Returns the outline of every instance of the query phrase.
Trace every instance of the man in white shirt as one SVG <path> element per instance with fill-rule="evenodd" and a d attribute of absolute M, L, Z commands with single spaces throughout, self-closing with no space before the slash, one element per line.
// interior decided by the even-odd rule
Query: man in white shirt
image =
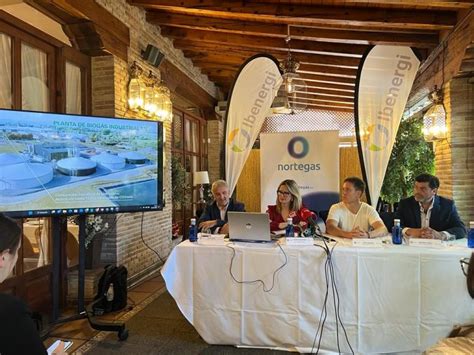
<path fill-rule="evenodd" d="M 356 177 L 349 177 L 344 180 L 342 191 L 342 202 L 332 205 L 329 211 L 326 223 L 326 229 L 329 234 L 340 237 L 349 238 L 368 238 L 382 236 L 388 234 L 387 229 L 377 212 L 374 208 L 366 203 L 359 201 L 365 189 L 365 183 L 360 179 Z"/>

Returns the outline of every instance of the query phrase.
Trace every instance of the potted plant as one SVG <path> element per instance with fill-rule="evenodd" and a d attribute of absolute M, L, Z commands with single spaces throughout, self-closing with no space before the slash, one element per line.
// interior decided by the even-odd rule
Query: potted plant
<path fill-rule="evenodd" d="M 416 176 L 422 173 L 434 173 L 434 154 L 432 145 L 425 141 L 422 133 L 423 121 L 422 117 L 414 117 L 409 119 L 401 121 L 394 146 L 391 155 L 381 191 L 381 199 L 391 206 L 402 199 L 411 195 L 414 184 L 414 180 Z"/>
<path fill-rule="evenodd" d="M 175 240 L 182 233 L 181 226 L 183 221 L 178 221 L 176 216 L 175 211 L 181 210 L 186 204 L 190 202 L 190 197 L 189 193 L 190 187 L 186 180 L 186 171 L 179 157 L 175 156 L 172 156 L 171 161 L 171 173 L 172 193 L 173 215 L 172 232 L 172 236 Z"/>

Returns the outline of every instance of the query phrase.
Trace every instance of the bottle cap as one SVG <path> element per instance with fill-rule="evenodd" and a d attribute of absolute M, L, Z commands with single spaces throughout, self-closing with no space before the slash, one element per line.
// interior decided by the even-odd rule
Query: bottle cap
<path fill-rule="evenodd" d="M 394 223 L 400 223 L 400 219 L 394 219 Z"/>
<path fill-rule="evenodd" d="M 470 228 L 474 228 L 474 221 L 470 221 L 469 224 Z"/>
<path fill-rule="evenodd" d="M 288 217 L 287 219 L 287 223 L 292 223 L 293 220 L 292 217 Z"/>
<path fill-rule="evenodd" d="M 191 218 L 191 224 L 195 224 L 196 223 L 196 219 L 195 218 Z"/>

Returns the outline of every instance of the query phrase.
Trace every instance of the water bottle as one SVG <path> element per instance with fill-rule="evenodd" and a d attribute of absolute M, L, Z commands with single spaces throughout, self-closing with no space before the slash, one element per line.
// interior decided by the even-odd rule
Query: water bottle
<path fill-rule="evenodd" d="M 192 242 L 197 242 L 197 231 L 196 220 L 195 218 L 191 218 L 191 224 L 189 228 L 189 241 Z"/>
<path fill-rule="evenodd" d="M 400 219 L 394 219 L 394 225 L 392 229 L 392 243 L 398 245 L 402 244 L 402 230 L 400 224 Z"/>
<path fill-rule="evenodd" d="M 294 229 L 292 217 L 288 217 L 287 220 L 287 224 L 285 232 L 285 236 L 288 237 L 294 237 Z"/>
<path fill-rule="evenodd" d="M 469 228 L 467 238 L 467 244 L 469 248 L 474 248 L 474 221 L 470 221 L 469 224 Z"/>

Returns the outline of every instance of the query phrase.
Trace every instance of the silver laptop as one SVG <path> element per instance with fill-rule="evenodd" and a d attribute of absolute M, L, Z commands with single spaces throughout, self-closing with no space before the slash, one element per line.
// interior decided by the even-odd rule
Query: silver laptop
<path fill-rule="evenodd" d="M 257 242 L 271 242 L 270 226 L 269 221 L 269 217 L 267 213 L 239 212 L 228 212 L 229 238 L 232 241 Z"/>

